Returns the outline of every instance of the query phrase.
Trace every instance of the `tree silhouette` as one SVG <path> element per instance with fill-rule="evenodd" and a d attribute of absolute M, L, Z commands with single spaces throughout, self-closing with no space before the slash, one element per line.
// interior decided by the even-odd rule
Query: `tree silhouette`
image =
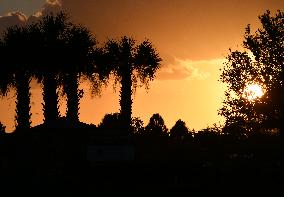
<path fill-rule="evenodd" d="M 224 107 L 220 109 L 219 113 L 225 117 L 227 126 L 234 125 L 242 125 L 244 130 L 255 130 L 261 128 L 278 128 L 283 130 L 284 126 L 283 124 L 284 118 L 283 114 L 284 110 L 283 102 L 284 96 L 283 92 L 284 72 L 284 33 L 284 12 L 278 11 L 275 16 L 270 16 L 270 11 L 266 11 L 263 15 L 259 16 L 262 27 L 254 33 L 251 33 L 251 29 L 249 25 L 247 26 L 243 43 L 243 45 L 246 50 L 245 52 L 235 51 L 231 51 L 227 58 L 227 62 L 222 70 L 220 78 L 221 81 L 227 84 L 228 89 L 225 93 Z M 265 91 L 263 96 L 250 101 L 243 96 L 244 90 L 248 84 L 259 84 Z"/>
<path fill-rule="evenodd" d="M 63 85 L 63 89 L 67 96 L 67 118 L 69 122 L 76 124 L 79 120 L 79 101 L 83 94 L 83 90 L 78 90 L 80 76 L 83 76 L 92 82 L 92 93 L 98 93 L 101 81 L 106 81 L 106 77 L 103 72 L 103 67 L 96 66 L 94 64 L 95 60 L 101 58 L 95 47 L 96 42 L 89 30 L 81 25 L 76 25 L 70 22 L 66 14 L 62 12 L 56 15 L 51 14 L 44 17 L 32 24 L 22 27 L 16 26 L 8 28 L 4 34 L 0 49 L 3 56 L 1 63 L 2 70 L 1 75 L 1 95 L 5 96 L 10 87 L 15 87 L 17 91 L 17 114 L 16 118 L 17 122 L 17 128 L 30 128 L 30 88 L 29 84 L 32 76 L 36 76 L 39 82 L 43 83 L 43 107 L 45 123 L 51 125 L 59 119 L 58 102 L 58 94 L 57 89 L 59 85 Z"/>
<path fill-rule="evenodd" d="M 140 135 L 144 133 L 145 129 L 143 125 L 144 124 L 142 120 L 138 117 L 133 117 L 131 123 L 131 127 L 134 134 L 136 134 Z"/>
<path fill-rule="evenodd" d="M 145 131 L 146 135 L 152 136 L 155 137 L 163 137 L 168 136 L 168 130 L 165 124 L 163 119 L 160 114 L 156 113 L 157 114 L 153 114 L 149 121 L 148 125 L 145 127 Z"/>
<path fill-rule="evenodd" d="M 118 113 L 114 113 L 112 114 L 107 114 L 103 117 L 102 122 L 97 126 L 100 128 L 104 130 L 114 130 L 121 129 L 122 125 L 121 127 L 121 115 Z"/>
<path fill-rule="evenodd" d="M 227 62 L 225 66 L 221 75 L 221 81 L 227 83 L 229 87 L 225 93 L 225 97 L 224 106 L 220 109 L 219 113 L 226 117 L 226 128 L 235 128 L 236 126 L 240 127 L 237 130 L 244 132 L 250 132 L 256 128 L 262 120 L 263 117 L 257 112 L 257 106 L 262 105 L 264 96 L 261 98 L 257 98 L 250 102 L 244 95 L 244 90 L 249 83 L 255 83 L 260 84 L 258 79 L 259 73 L 257 67 L 252 61 L 249 56 L 247 52 L 234 51 L 229 54 L 227 58 Z M 229 131 L 232 131 L 236 129 L 226 129 Z"/>
<path fill-rule="evenodd" d="M 16 129 L 25 129 L 30 128 L 31 121 L 30 104 L 30 83 L 32 76 L 31 72 L 32 68 L 32 63 L 28 60 L 31 56 L 30 52 L 27 48 L 31 40 L 29 36 L 29 28 L 27 27 L 14 26 L 7 28 L 3 35 L 3 41 L 2 48 L 4 51 L 5 56 L 4 60 L 2 59 L 4 66 L 9 67 L 8 69 L 3 69 L 3 73 L 4 75 L 2 81 L 7 80 L 6 84 L 2 82 L 1 92 L 4 93 L 7 91 L 7 86 L 12 85 L 16 90 Z"/>
<path fill-rule="evenodd" d="M 109 40 L 105 45 L 104 49 L 106 62 L 107 65 L 106 70 L 112 71 L 117 81 L 121 83 L 120 98 L 120 106 L 121 120 L 126 130 L 130 131 L 131 127 L 132 101 L 131 97 L 137 86 L 139 80 L 143 84 L 148 88 L 149 84 L 149 81 L 153 80 L 155 76 L 155 73 L 160 66 L 161 59 L 152 45 L 150 41 L 146 40 L 141 43 L 137 46 L 134 39 L 124 36 L 118 41 L 113 40 Z"/>
<path fill-rule="evenodd" d="M 107 114 L 103 117 L 102 122 L 97 127 L 105 131 L 114 131 L 116 135 L 117 133 L 124 134 L 125 134 L 125 131 L 121 121 L 121 114 L 119 113 L 114 113 L 110 114 Z M 144 133 L 143 121 L 139 118 L 137 117 L 133 117 L 131 123 L 131 127 L 133 134 L 143 135 Z"/>
<path fill-rule="evenodd" d="M 170 132 L 170 137 L 175 140 L 182 140 L 189 136 L 191 136 L 191 134 L 189 132 L 188 128 L 186 127 L 186 123 L 180 119 L 179 119 L 171 129 Z"/>
<path fill-rule="evenodd" d="M 94 56 L 95 45 L 96 43 L 95 39 L 87 28 L 79 25 L 70 24 L 65 36 L 66 42 L 65 54 L 64 59 L 66 59 L 66 65 L 64 66 L 62 74 L 59 75 L 62 76 L 63 82 L 64 91 L 67 96 L 67 119 L 72 123 L 77 123 L 79 120 L 79 101 L 83 94 L 83 90 L 79 90 L 79 80 L 81 75 L 89 79 L 93 82 L 95 77 Z"/>
<path fill-rule="evenodd" d="M 14 84 L 13 70 L 12 70 L 11 66 L 9 66 L 7 62 L 9 58 L 7 56 L 7 50 L 5 49 L 5 45 L 6 45 L 0 38 L 0 59 L 1 57 L 0 64 L 0 71 L 1 69 L 0 76 L 0 95 L 1 97 L 6 96 L 10 89 Z"/>
<path fill-rule="evenodd" d="M 43 107 L 45 123 L 51 125 L 59 118 L 58 101 L 58 94 L 57 89 L 59 85 L 59 74 L 64 64 L 64 59 L 61 54 L 65 47 L 65 42 L 64 37 L 65 31 L 68 26 L 68 19 L 66 15 L 62 12 L 56 15 L 51 14 L 43 17 L 38 23 L 33 26 L 34 35 L 38 35 L 33 39 L 36 43 L 36 49 L 39 50 L 35 53 L 41 58 L 40 64 L 35 71 L 39 80 L 43 85 L 43 98 L 44 102 Z"/>

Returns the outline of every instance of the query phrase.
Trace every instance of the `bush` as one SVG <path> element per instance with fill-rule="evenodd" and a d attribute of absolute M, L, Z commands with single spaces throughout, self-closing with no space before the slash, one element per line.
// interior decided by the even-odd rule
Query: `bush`
<path fill-rule="evenodd" d="M 0 134 L 6 133 L 5 132 L 6 127 L 0 122 Z"/>

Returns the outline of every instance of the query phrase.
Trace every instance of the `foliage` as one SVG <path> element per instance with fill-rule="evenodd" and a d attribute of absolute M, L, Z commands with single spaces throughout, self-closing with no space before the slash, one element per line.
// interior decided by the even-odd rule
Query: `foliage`
<path fill-rule="evenodd" d="M 31 51 L 27 50 L 27 47 L 32 40 L 32 39 L 29 35 L 30 31 L 30 27 L 12 26 L 6 29 L 3 34 L 3 38 L 2 49 L 5 56 L 2 60 L 2 64 L 3 68 L 1 72 L 5 75 L 2 80 L 7 82 L 1 82 L 1 90 L 2 94 L 6 94 L 8 90 L 12 87 L 16 89 L 16 129 L 22 129 L 29 128 L 31 123 L 30 102 L 30 81 L 32 77 L 32 70 L 33 68 L 30 59 L 32 59 L 32 55 Z"/>
<path fill-rule="evenodd" d="M 70 24 L 67 15 L 62 12 L 56 15 L 52 14 L 42 17 L 39 21 L 32 25 L 33 32 L 34 36 L 34 46 L 37 50 L 36 54 L 38 54 L 41 64 L 36 66 L 34 70 L 35 74 L 37 78 L 43 85 L 43 102 L 44 119 L 46 124 L 51 125 L 58 120 L 59 116 L 58 101 L 59 99 L 57 89 L 59 86 L 59 75 L 61 70 L 62 72 L 64 65 L 64 56 L 61 52 L 65 50 L 65 41 L 64 36 Z"/>
<path fill-rule="evenodd" d="M 103 117 L 102 121 L 98 126 L 99 129 L 107 130 L 112 131 L 119 132 L 119 131 L 124 129 L 124 128 L 121 121 L 121 117 L 120 113 L 113 113 L 111 114 L 107 114 Z M 140 135 L 144 132 L 143 122 L 140 118 L 136 117 L 133 117 L 131 123 L 131 129 L 132 133 Z"/>
<path fill-rule="evenodd" d="M 5 131 L 6 127 L 0 122 L 0 135 L 5 133 Z"/>
<path fill-rule="evenodd" d="M 147 88 L 148 88 L 150 81 L 154 79 L 155 73 L 160 66 L 161 59 L 156 51 L 148 40 L 144 41 L 138 45 L 136 45 L 136 41 L 134 39 L 123 36 L 120 41 L 113 40 L 109 40 L 105 45 L 103 50 L 104 58 L 106 66 L 103 73 L 111 73 L 115 76 L 116 82 L 121 82 L 120 99 L 120 104 L 121 108 L 120 111 L 123 124 L 127 130 L 130 130 L 132 109 L 132 98 L 131 98 L 133 91 L 135 91 L 139 81 Z"/>
<path fill-rule="evenodd" d="M 139 80 L 141 83 L 141 85 L 145 85 L 146 88 L 148 88 L 149 82 L 154 79 L 156 71 L 160 68 L 161 59 L 150 41 L 146 40 L 141 43 L 137 46 L 135 39 L 124 36 L 119 41 L 113 40 L 108 40 L 105 45 L 104 49 L 106 56 L 108 60 L 106 69 L 108 69 L 109 73 L 112 72 L 115 76 L 117 81 L 120 82 L 126 73 L 131 73 L 132 83 L 134 91 L 138 85 Z"/>
<path fill-rule="evenodd" d="M 200 130 L 200 131 L 197 132 L 200 133 L 213 133 L 222 135 L 224 133 L 223 129 L 225 128 L 220 124 L 219 125 L 215 123 L 214 122 L 213 126 L 209 126 L 205 128 Z"/>
<path fill-rule="evenodd" d="M 6 45 L 5 42 L 0 39 L 0 59 L 1 57 L 0 66 L 1 71 L 0 74 L 0 96 L 6 96 L 9 91 L 13 86 L 14 84 L 13 71 L 11 67 L 12 66 L 7 66 L 7 60 L 8 62 L 7 54 L 8 56 L 7 51 L 5 48 Z"/>
<path fill-rule="evenodd" d="M 180 119 L 179 119 L 171 129 L 170 132 L 170 137 L 173 139 L 178 140 L 182 140 L 186 138 L 186 137 L 190 137 L 190 136 L 192 137 L 190 133 L 189 134 L 189 129 L 187 127 L 185 122 Z"/>
<path fill-rule="evenodd" d="M 99 89 L 100 82 L 95 75 L 96 69 L 94 65 L 95 51 L 96 40 L 91 33 L 86 27 L 72 23 L 66 13 L 62 12 L 55 15 L 54 14 L 46 15 L 36 22 L 28 26 L 29 30 L 28 37 L 32 38 L 30 43 L 32 51 L 35 56 L 34 58 L 30 58 L 33 66 L 32 70 L 34 75 L 43 86 L 43 106 L 45 123 L 50 124 L 59 119 L 58 99 L 58 88 L 62 87 L 63 93 L 67 95 L 67 118 L 70 123 L 77 123 L 79 120 L 79 104 L 83 94 L 83 90 L 79 90 L 79 85 L 80 79 L 88 79 L 93 83 L 92 90 Z"/>
<path fill-rule="evenodd" d="M 145 134 L 150 136 L 157 137 L 163 137 L 168 136 L 168 130 L 165 124 L 163 119 L 160 114 L 156 113 L 157 114 L 153 114 L 149 121 L 148 125 L 145 128 Z"/>
<path fill-rule="evenodd" d="M 132 131 L 134 134 L 138 134 L 140 135 L 144 133 L 145 129 L 143 125 L 144 125 L 143 121 L 138 117 L 133 117 L 131 123 L 131 127 Z"/>
<path fill-rule="evenodd" d="M 224 66 L 220 77 L 220 81 L 227 84 L 227 90 L 225 93 L 225 98 L 223 107 L 218 112 L 226 118 L 226 126 L 235 125 L 234 127 L 240 125 L 240 131 L 243 130 L 250 132 L 254 130 L 258 130 L 262 127 L 269 128 L 280 128 L 283 121 L 283 114 L 284 110 L 283 101 L 284 96 L 283 92 L 284 70 L 284 12 L 278 11 L 274 17 L 268 11 L 259 17 L 262 27 L 254 33 L 251 33 L 251 29 L 249 25 L 247 26 L 243 43 L 245 50 L 244 52 L 236 51 L 231 51 L 227 57 L 227 62 Z M 244 95 L 244 89 L 250 84 L 259 84 L 264 90 L 264 94 L 262 97 L 251 100 L 246 99 Z"/>
<path fill-rule="evenodd" d="M 83 90 L 79 90 L 80 76 L 91 81 L 91 82 L 96 81 L 94 73 L 95 73 L 94 60 L 94 53 L 96 42 L 95 38 L 91 34 L 90 30 L 83 26 L 70 23 L 65 30 L 64 38 L 65 42 L 64 57 L 64 63 L 63 67 L 59 76 L 63 85 L 64 92 L 67 96 L 67 118 L 70 122 L 75 123 L 79 121 L 79 108 L 80 100 L 84 94 Z M 98 85 L 94 88 L 98 89 Z"/>
<path fill-rule="evenodd" d="M 121 129 L 121 125 L 120 114 L 118 113 L 113 113 L 111 114 L 107 114 L 103 117 L 102 122 L 98 125 L 98 129 L 99 128 L 106 130 L 117 130 Z"/>

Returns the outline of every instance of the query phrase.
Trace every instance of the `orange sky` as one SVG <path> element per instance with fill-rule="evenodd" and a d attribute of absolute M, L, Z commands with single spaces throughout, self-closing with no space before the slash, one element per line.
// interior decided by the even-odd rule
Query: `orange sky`
<path fill-rule="evenodd" d="M 177 119 L 185 120 L 189 128 L 200 129 L 223 120 L 217 115 L 217 111 L 221 106 L 224 86 L 218 82 L 219 71 L 229 48 L 240 49 L 245 27 L 250 23 L 254 29 L 258 24 L 257 16 L 269 9 L 273 11 L 284 8 L 284 0 L 250 0 L 220 0 L 216 1 L 186 0 L 93 0 L 62 0 L 59 5 L 69 13 L 74 21 L 85 25 L 90 28 L 99 41 L 103 42 L 108 38 L 119 37 L 123 35 L 133 36 L 137 41 L 147 38 L 151 40 L 163 59 L 163 68 L 157 73 L 157 77 L 150 85 L 150 90 L 139 89 L 134 97 L 133 116 L 139 116 L 146 124 L 153 113 L 160 113 L 165 120 L 167 126 L 171 128 Z M 85 122 L 98 124 L 105 114 L 119 111 L 118 103 L 119 99 L 118 94 L 113 92 L 112 86 L 105 89 L 100 98 L 92 98 L 88 92 L 88 85 L 84 82 L 81 86 L 85 91 L 85 95 L 81 102 L 80 119 Z M 47 9 L 59 6 L 56 0 L 50 1 L 44 5 L 44 0 L 23 1 L 19 0 L 1 0 L 0 16 L 5 16 L 10 11 L 20 11 L 28 17 L 33 13 Z M 14 102 L 13 91 L 8 96 L 0 101 L 0 121 L 6 125 L 8 131 L 14 128 Z M 42 122 L 41 104 L 42 100 L 40 86 L 33 83 L 32 90 L 32 120 L 34 125 Z M 61 110 L 64 114 L 65 102 L 61 101 Z M 5 17 L 0 17 L 0 31 L 3 23 Z"/>

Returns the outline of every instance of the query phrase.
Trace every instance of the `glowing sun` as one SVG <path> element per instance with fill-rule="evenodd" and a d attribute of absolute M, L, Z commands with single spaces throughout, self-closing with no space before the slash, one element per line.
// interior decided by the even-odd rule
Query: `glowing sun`
<path fill-rule="evenodd" d="M 263 89 L 260 85 L 256 84 L 251 84 L 247 86 L 246 87 L 244 90 L 244 97 L 248 99 L 250 101 L 252 101 L 263 96 L 264 92 L 263 93 Z"/>

